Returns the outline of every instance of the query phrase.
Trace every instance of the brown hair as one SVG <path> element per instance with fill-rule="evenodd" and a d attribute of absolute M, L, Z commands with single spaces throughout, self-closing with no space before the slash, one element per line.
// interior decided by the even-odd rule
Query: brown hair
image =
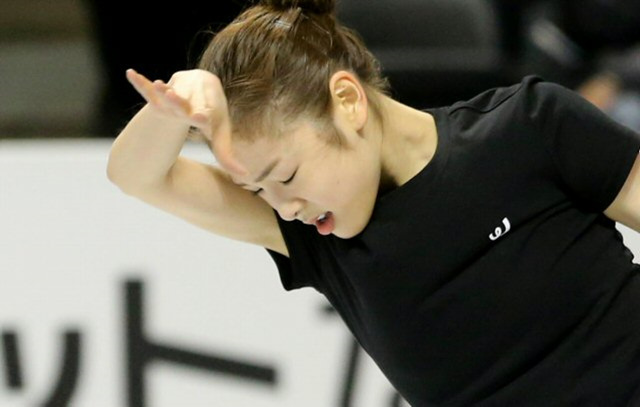
<path fill-rule="evenodd" d="M 331 97 L 328 86 L 331 75 L 339 70 L 346 70 L 354 74 L 362 82 L 375 118 L 381 119 L 376 93 L 387 94 L 388 82 L 381 75 L 378 61 L 367 49 L 358 34 L 340 24 L 335 17 L 335 0 L 262 0 L 259 4 L 245 10 L 235 20 L 214 36 L 200 59 L 199 68 L 212 72 L 220 78 L 228 103 L 234 133 L 251 142 L 262 133 L 280 130 L 273 120 L 290 121 L 303 115 L 318 120 L 325 125 L 331 125 Z M 330 141 L 340 143 L 339 135 L 335 134 Z"/>

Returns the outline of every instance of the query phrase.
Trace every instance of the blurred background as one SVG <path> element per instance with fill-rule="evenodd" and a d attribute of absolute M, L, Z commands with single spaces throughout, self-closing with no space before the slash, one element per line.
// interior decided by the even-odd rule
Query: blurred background
<path fill-rule="evenodd" d="M 3 0 L 0 6 L 0 138 L 43 137 L 89 137 L 94 135 L 93 124 L 96 112 L 93 107 L 99 89 L 103 84 L 99 58 L 91 32 L 89 18 L 85 5 L 79 0 L 48 1 L 44 0 Z"/>
<path fill-rule="evenodd" d="M 339 3 L 339 17 L 348 25 L 358 30 L 380 61 L 395 90 L 395 98 L 420 108 L 451 103 L 491 87 L 515 83 L 527 74 L 536 74 L 579 91 L 614 117 L 640 130 L 638 91 L 640 84 L 640 2 L 633 0 L 522 0 L 517 2 L 505 0 L 343 0 Z M 205 2 L 187 0 L 161 7 L 155 3 L 141 0 L 136 2 L 89 0 L 2 0 L 0 12 L 0 138 L 113 137 L 140 106 L 140 99 L 130 88 L 124 77 L 125 68 L 133 67 L 153 78 L 168 79 L 173 71 L 193 66 L 208 36 L 198 32 L 217 29 L 231 20 L 249 2 L 240 0 Z"/>

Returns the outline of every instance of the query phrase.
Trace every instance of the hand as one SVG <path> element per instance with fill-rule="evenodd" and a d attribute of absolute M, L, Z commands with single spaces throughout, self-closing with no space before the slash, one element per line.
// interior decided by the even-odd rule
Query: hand
<path fill-rule="evenodd" d="M 218 77 L 207 71 L 200 69 L 176 72 L 168 83 L 158 80 L 152 81 L 130 68 L 126 73 L 127 78 L 134 88 L 155 110 L 166 117 L 178 119 L 200 130 L 206 139 L 219 162 L 226 170 L 241 175 L 246 175 L 247 172 L 242 165 L 232 157 L 231 127 L 226 98 L 222 86 Z"/>
<path fill-rule="evenodd" d="M 127 78 L 136 90 L 156 111 L 168 117 L 177 118 L 202 131 L 208 139 L 212 139 L 212 129 L 214 112 L 219 111 L 218 117 L 227 115 L 226 99 L 216 76 L 208 72 L 199 70 L 185 71 L 178 72 L 174 74 L 168 84 L 160 80 L 152 81 L 132 69 L 126 71 Z"/>

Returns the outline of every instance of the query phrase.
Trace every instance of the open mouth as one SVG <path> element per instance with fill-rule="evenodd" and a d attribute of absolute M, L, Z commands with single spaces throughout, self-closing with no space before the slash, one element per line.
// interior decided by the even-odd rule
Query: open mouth
<path fill-rule="evenodd" d="M 327 212 L 317 217 L 315 224 L 318 231 L 321 235 L 328 235 L 332 233 L 335 227 L 335 219 L 332 212 Z"/>

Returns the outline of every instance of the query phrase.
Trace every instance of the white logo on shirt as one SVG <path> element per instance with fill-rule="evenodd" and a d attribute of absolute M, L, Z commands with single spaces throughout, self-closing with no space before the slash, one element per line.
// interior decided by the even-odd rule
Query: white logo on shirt
<path fill-rule="evenodd" d="M 508 218 L 505 217 L 502 221 L 504 229 L 501 227 L 496 227 L 494 233 L 490 234 L 489 237 L 493 242 L 508 232 L 511 228 L 510 222 L 509 222 Z"/>

